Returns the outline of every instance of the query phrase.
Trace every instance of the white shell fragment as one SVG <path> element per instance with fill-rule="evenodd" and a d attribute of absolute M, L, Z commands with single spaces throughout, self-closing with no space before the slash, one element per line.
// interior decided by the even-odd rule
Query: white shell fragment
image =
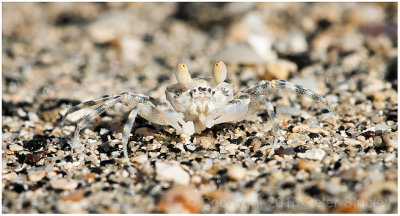
<path fill-rule="evenodd" d="M 189 184 L 190 178 L 190 177 L 188 173 L 182 168 L 178 165 L 174 164 L 171 165 L 166 163 L 160 162 L 156 162 L 155 166 L 156 166 L 157 179 L 163 181 L 172 181 L 178 184 L 185 185 Z"/>
<path fill-rule="evenodd" d="M 78 182 L 77 181 L 72 179 L 67 179 L 55 178 L 51 180 L 50 181 L 50 186 L 51 184 L 52 188 L 57 189 L 70 190 L 74 189 L 78 186 Z"/>
<path fill-rule="evenodd" d="M 221 83 L 222 82 L 226 79 L 227 75 L 227 68 L 225 64 L 221 61 L 217 61 L 219 62 L 216 62 L 213 68 L 212 74 L 214 83 L 217 84 Z"/>
<path fill-rule="evenodd" d="M 176 65 L 176 72 L 175 74 L 177 79 L 180 84 L 184 85 L 188 84 L 191 80 L 191 77 L 186 64 L 181 63 L 178 63 L 177 67 Z"/>
<path fill-rule="evenodd" d="M 324 150 L 320 149 L 311 149 L 313 150 L 308 150 L 304 153 L 297 153 L 297 155 L 299 158 L 315 160 L 322 160 L 325 155 L 326 154 Z"/>
<path fill-rule="evenodd" d="M 36 182 L 42 180 L 46 175 L 46 171 L 32 171 L 34 172 L 29 172 L 28 175 L 28 179 L 32 182 Z M 53 183 L 54 185 L 54 182 Z"/>

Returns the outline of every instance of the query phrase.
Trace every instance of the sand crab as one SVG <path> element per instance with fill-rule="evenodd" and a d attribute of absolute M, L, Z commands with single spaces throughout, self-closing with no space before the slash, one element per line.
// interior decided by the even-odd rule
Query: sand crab
<path fill-rule="evenodd" d="M 190 136 L 196 133 L 200 133 L 207 128 L 211 128 L 214 125 L 226 122 L 235 122 L 243 120 L 250 115 L 257 111 L 260 106 L 265 106 L 268 114 L 268 118 L 273 121 L 274 141 L 268 157 L 272 156 L 277 145 L 280 134 L 280 130 L 279 123 L 269 98 L 275 91 L 282 90 L 288 90 L 299 95 L 305 95 L 311 98 L 315 101 L 323 104 L 327 107 L 333 118 L 336 126 L 336 120 L 329 105 L 325 99 L 312 91 L 303 87 L 289 83 L 283 80 L 275 80 L 271 81 L 263 80 L 254 86 L 234 94 L 233 85 L 225 82 L 227 74 L 227 69 L 225 65 L 221 60 L 215 63 L 212 73 L 212 78 L 191 78 L 186 64 L 181 63 L 177 64 L 175 74 L 178 82 L 166 88 L 166 95 L 167 101 L 161 101 L 145 95 L 132 92 L 125 92 L 116 96 L 109 96 L 107 95 L 97 99 L 88 101 L 69 108 L 63 117 L 62 122 L 64 122 L 66 116 L 71 113 L 84 108 L 100 105 L 79 122 L 76 128 L 71 146 L 74 150 L 82 146 L 78 141 L 78 136 L 81 129 L 89 122 L 117 103 L 121 103 L 126 105 L 131 108 L 128 118 L 123 130 L 121 142 L 123 146 L 124 157 L 126 158 L 128 165 L 130 165 L 127 149 L 127 145 L 130 133 L 137 114 L 153 123 L 161 125 L 169 125 L 175 128 L 179 132 Z"/>

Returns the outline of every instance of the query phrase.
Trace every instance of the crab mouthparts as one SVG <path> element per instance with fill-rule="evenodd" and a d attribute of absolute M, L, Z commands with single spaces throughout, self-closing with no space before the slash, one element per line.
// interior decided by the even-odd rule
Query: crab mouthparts
<path fill-rule="evenodd" d="M 192 108 L 192 111 L 193 121 L 196 133 L 200 133 L 202 131 L 207 128 L 207 125 L 211 125 L 207 123 L 207 118 L 213 110 L 213 107 L 211 103 L 209 103 L 210 98 L 208 97 L 200 97 L 202 98 L 197 98 L 195 105 L 196 106 Z"/>

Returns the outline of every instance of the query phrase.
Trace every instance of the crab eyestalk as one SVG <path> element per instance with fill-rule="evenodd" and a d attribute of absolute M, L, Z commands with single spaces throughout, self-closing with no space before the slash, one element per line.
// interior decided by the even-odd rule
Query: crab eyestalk
<path fill-rule="evenodd" d="M 176 65 L 176 70 L 175 74 L 177 79 L 179 83 L 183 85 L 187 85 L 191 80 L 191 77 L 186 64 L 180 63 L 178 63 L 177 67 Z"/>
<path fill-rule="evenodd" d="M 212 74 L 214 83 L 217 84 L 221 83 L 222 82 L 226 79 L 227 73 L 227 68 L 225 64 L 221 61 L 217 61 L 219 62 L 216 62 L 213 68 Z"/>

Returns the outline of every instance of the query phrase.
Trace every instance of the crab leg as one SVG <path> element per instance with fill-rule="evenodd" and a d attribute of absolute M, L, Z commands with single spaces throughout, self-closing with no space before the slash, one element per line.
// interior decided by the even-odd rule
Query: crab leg
<path fill-rule="evenodd" d="M 274 108 L 271 102 L 266 95 L 260 95 L 258 96 L 252 100 L 248 106 L 249 108 L 249 112 L 248 112 L 246 117 L 257 111 L 261 106 L 265 106 L 268 115 L 266 120 L 272 120 L 273 128 L 273 133 L 274 141 L 270 152 L 268 156 L 269 159 L 274 153 L 274 149 L 277 147 L 278 143 L 278 139 L 280 136 L 280 128 L 278 119 L 275 112 L 274 113 Z M 245 95 L 246 94 L 244 94 L 240 96 L 244 99 Z"/>
<path fill-rule="evenodd" d="M 71 147 L 74 149 L 76 149 L 82 145 L 78 142 L 78 138 L 80 130 L 86 126 L 86 124 L 103 113 L 104 112 L 109 108 L 117 103 L 121 101 L 121 96 L 116 96 L 112 99 L 107 101 L 102 105 L 93 110 L 93 111 L 84 117 L 78 124 L 75 130 L 73 141 Z"/>
<path fill-rule="evenodd" d="M 319 103 L 324 104 L 330 113 L 334 121 L 335 128 L 337 126 L 336 119 L 336 118 L 333 112 L 326 99 L 317 94 L 310 90 L 302 87 L 302 86 L 289 83 L 283 80 L 273 80 L 271 84 L 273 89 L 286 89 L 297 94 L 298 95 L 304 95 L 310 98 Z"/>
<path fill-rule="evenodd" d="M 259 99 L 263 100 L 266 106 L 267 111 L 268 115 L 268 118 L 272 119 L 273 123 L 274 135 L 274 142 L 270 152 L 268 156 L 270 158 L 274 153 L 274 149 L 277 147 L 278 139 L 280 136 L 280 129 L 279 122 L 275 113 L 271 102 L 268 98 L 264 96 Z"/>
<path fill-rule="evenodd" d="M 251 96 L 265 95 L 265 96 L 269 97 L 275 92 L 279 89 L 286 90 L 288 90 L 299 95 L 304 95 L 319 103 L 324 104 L 327 108 L 333 118 L 335 127 L 337 126 L 336 119 L 336 118 L 333 113 L 331 108 L 326 100 L 326 99 L 315 93 L 311 90 L 304 88 L 299 85 L 297 85 L 287 82 L 283 80 L 278 80 L 268 81 L 264 80 L 252 87 L 244 90 L 241 92 L 249 94 Z"/>
<path fill-rule="evenodd" d="M 131 166 L 128 155 L 127 146 L 129 139 L 129 135 L 132 129 L 136 117 L 138 113 L 138 106 L 135 106 L 131 111 L 129 114 L 127 122 L 126 122 L 123 130 L 121 144 L 122 142 L 123 148 L 124 156 L 127 162 L 128 166 Z"/>
<path fill-rule="evenodd" d="M 61 126 L 63 126 L 67 115 L 81 109 L 97 105 L 111 99 L 112 97 L 108 95 L 104 95 L 103 97 L 94 100 L 90 100 L 79 104 L 74 106 L 70 106 L 67 111 L 63 116 L 61 122 Z"/>

